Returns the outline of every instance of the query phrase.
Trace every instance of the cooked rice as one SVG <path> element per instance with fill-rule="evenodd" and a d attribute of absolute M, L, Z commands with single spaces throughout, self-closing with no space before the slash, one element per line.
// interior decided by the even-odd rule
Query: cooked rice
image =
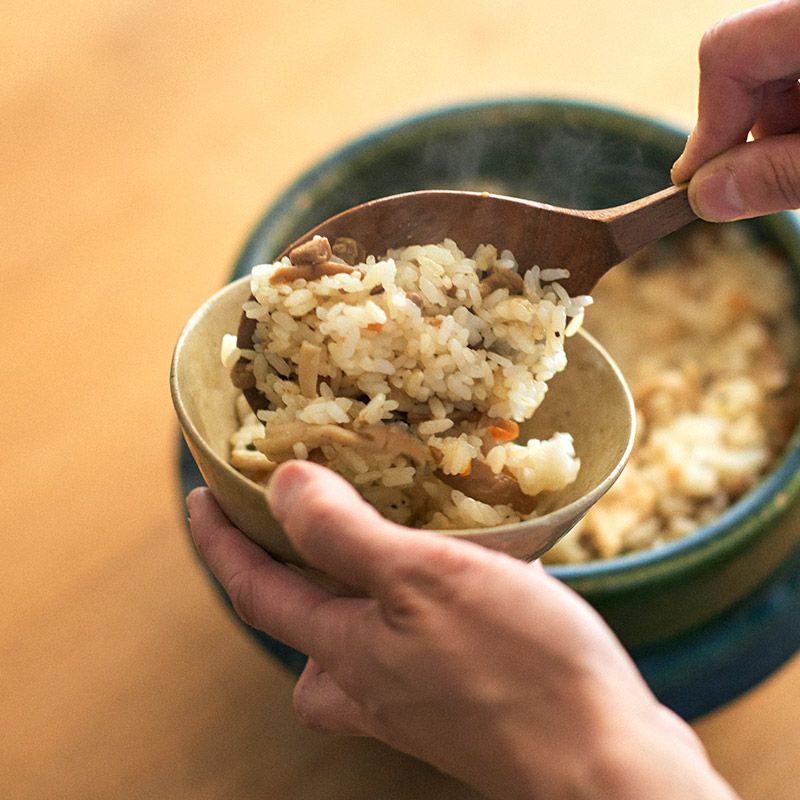
<path fill-rule="evenodd" d="M 244 305 L 246 316 L 257 321 L 253 350 L 238 350 L 234 336 L 224 337 L 221 354 L 227 367 L 243 363 L 270 407 L 254 415 L 242 397 L 237 401 L 242 427 L 233 435 L 231 462 L 254 480 L 265 481 L 278 461 L 305 457 L 325 464 L 352 482 L 385 516 L 401 523 L 436 528 L 491 526 L 536 515 L 516 503 L 491 504 L 467 495 L 465 485 L 448 486 L 449 475 L 467 478 L 480 461 L 498 478 L 512 478 L 526 497 L 563 488 L 575 479 L 580 465 L 569 433 L 557 433 L 548 441 L 515 442 L 508 431 L 531 417 L 544 398 L 549 380 L 567 366 L 563 342 L 579 328 L 591 297 L 570 297 L 558 281 L 567 276 L 566 271 L 529 269 L 521 281 L 513 254 L 483 244 L 468 258 L 450 239 L 438 244 L 416 245 L 392 251 L 381 258 L 369 256 L 352 271 L 283 281 L 294 266 L 289 259 L 254 267 L 250 287 L 255 298 Z M 381 440 L 387 431 L 397 439 Z M 328 264 L 345 264 L 334 256 Z"/>
<path fill-rule="evenodd" d="M 700 229 L 679 245 L 657 247 L 612 270 L 592 292 L 596 302 L 588 327 L 617 360 L 632 389 L 638 416 L 637 439 L 631 459 L 617 482 L 576 527 L 544 557 L 549 562 L 581 562 L 651 548 L 682 537 L 708 523 L 755 484 L 776 460 L 797 421 L 800 396 L 800 329 L 797 321 L 795 293 L 784 262 L 747 239 L 740 227 Z"/>

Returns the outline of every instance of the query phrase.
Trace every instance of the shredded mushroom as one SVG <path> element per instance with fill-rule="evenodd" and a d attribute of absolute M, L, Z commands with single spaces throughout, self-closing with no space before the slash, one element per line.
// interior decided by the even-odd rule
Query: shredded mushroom
<path fill-rule="evenodd" d="M 307 341 L 303 341 L 300 348 L 298 359 L 298 384 L 303 395 L 307 398 L 314 398 L 318 396 L 318 387 L 317 382 L 318 378 L 321 353 L 321 348 Z"/>
<path fill-rule="evenodd" d="M 339 444 L 363 450 L 375 450 L 404 455 L 420 465 L 431 460 L 429 449 L 414 437 L 396 427 L 388 426 L 368 426 L 356 432 L 337 425 L 327 424 L 318 425 L 297 421 L 276 426 L 274 431 L 268 427 L 265 438 L 253 442 L 259 451 L 272 461 L 281 462 L 295 457 L 293 447 L 296 442 L 302 441 L 309 452 L 325 444 Z"/>

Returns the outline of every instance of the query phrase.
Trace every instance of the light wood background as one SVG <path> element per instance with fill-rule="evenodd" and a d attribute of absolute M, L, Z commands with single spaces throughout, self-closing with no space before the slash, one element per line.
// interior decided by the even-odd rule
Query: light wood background
<path fill-rule="evenodd" d="M 443 102 L 518 94 L 570 95 L 620 104 L 690 126 L 695 108 L 697 42 L 711 22 L 747 4 L 722 0 L 675 0 L 664 2 L 495 0 L 289 2 L 106 0 L 29 0 L 5 6 L 0 34 L 0 307 L 2 312 L 0 638 L 0 792 L 2 798 L 354 798 L 467 798 L 475 795 L 446 777 L 372 742 L 328 739 L 303 730 L 292 717 L 291 678 L 232 623 L 203 577 L 187 541 L 176 475 L 176 428 L 167 389 L 168 363 L 176 336 L 192 310 L 223 281 L 250 225 L 282 188 L 321 155 L 373 126 Z M 800 664 L 797 658 L 761 687 L 696 725 L 716 764 L 746 798 L 784 800 L 798 796 Z"/>

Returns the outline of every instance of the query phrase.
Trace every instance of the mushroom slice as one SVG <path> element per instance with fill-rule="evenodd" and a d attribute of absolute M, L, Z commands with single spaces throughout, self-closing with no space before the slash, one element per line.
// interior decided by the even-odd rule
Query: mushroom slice
<path fill-rule="evenodd" d="M 413 460 L 417 465 L 421 465 L 431 460 L 431 456 L 429 448 L 412 435 L 396 426 L 384 425 L 373 425 L 362 429 L 358 432 L 367 437 L 374 449 L 406 456 Z"/>
<path fill-rule="evenodd" d="M 386 426 L 374 425 L 355 431 L 336 425 L 327 424 L 317 425 L 297 421 L 279 425 L 267 425 L 265 437 L 254 442 L 258 450 L 273 461 L 280 462 L 294 457 L 293 445 L 298 442 L 302 442 L 310 452 L 324 444 L 340 444 L 359 450 L 386 452 L 406 456 L 419 465 L 423 464 L 431 460 L 430 451 L 424 444 L 411 435 L 395 426 Z"/>
<path fill-rule="evenodd" d="M 271 460 L 279 463 L 295 457 L 293 447 L 295 443 L 302 442 L 309 452 L 326 444 L 341 444 L 356 447 L 363 445 L 363 439 L 356 433 L 337 425 L 328 424 L 318 425 L 297 421 L 284 424 L 275 424 L 267 425 L 264 438 L 253 441 L 257 449 Z"/>
<path fill-rule="evenodd" d="M 304 340 L 300 347 L 298 359 L 298 383 L 303 396 L 310 399 L 318 396 L 318 388 L 317 381 L 319 374 L 320 357 L 322 351 L 320 347 Z"/>
<path fill-rule="evenodd" d="M 259 452 L 240 449 L 232 451 L 230 462 L 234 467 L 251 477 L 253 475 L 262 475 L 271 473 L 278 465 Z"/>

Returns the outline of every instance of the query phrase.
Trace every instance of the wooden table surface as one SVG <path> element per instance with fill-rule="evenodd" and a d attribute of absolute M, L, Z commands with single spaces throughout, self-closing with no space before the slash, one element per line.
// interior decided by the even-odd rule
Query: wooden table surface
<path fill-rule="evenodd" d="M 520 0 L 280 2 L 147 2 L 143 0 L 31 0 L 6 8 L 0 34 L 0 235 L 3 341 L 0 509 L 3 516 L 3 556 L 0 560 L 0 796 L 4 798 L 354 798 L 468 798 L 476 795 L 437 772 L 372 742 L 332 739 L 305 731 L 293 720 L 290 678 L 225 613 L 198 566 L 185 534 L 182 500 L 176 481 L 176 426 L 166 386 L 173 341 L 192 310 L 222 282 L 249 227 L 279 190 L 323 154 L 371 127 L 431 106 L 458 100 L 525 94 L 566 95 L 608 101 L 690 126 L 695 108 L 697 43 L 704 28 L 747 3 L 706 0 L 637 3 Z M 780 800 L 797 797 L 800 660 L 795 659 L 759 688 L 695 725 L 717 766 L 746 798 Z"/>

